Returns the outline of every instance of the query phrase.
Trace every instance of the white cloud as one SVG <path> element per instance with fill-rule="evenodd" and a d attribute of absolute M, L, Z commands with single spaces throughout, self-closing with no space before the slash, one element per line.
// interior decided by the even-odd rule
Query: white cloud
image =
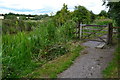
<path fill-rule="evenodd" d="M 17 9 L 30 9 L 35 11 L 29 12 L 19 12 L 21 11 L 17 12 L 19 11 L 10 10 L 6 9 L 8 10 L 1 9 L 3 10 L 0 12 L 4 13 L 13 12 L 23 13 L 27 13 L 32 14 L 30 13 L 35 14 L 39 14 L 39 11 L 36 10 L 40 9 L 50 11 L 55 12 L 61 9 L 64 2 L 65 3 L 68 5 L 68 9 L 69 7 L 72 11 L 74 8 L 74 6 L 80 5 L 85 6 L 88 10 L 92 10 L 94 13 L 98 14 L 100 11 L 105 9 L 105 6 L 102 6 L 103 3 L 102 0 L 1 0 L 0 3 L 0 7 L 12 8 Z"/>

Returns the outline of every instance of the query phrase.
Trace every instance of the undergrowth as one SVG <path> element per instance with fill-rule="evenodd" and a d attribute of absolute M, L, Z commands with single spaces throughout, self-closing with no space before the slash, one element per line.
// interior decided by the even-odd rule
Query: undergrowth
<path fill-rule="evenodd" d="M 35 30 L 28 33 L 24 32 L 17 32 L 17 33 L 13 35 L 9 34 L 3 34 L 2 37 L 2 62 L 3 64 L 2 75 L 3 73 L 2 77 L 5 78 L 17 78 L 21 76 L 21 75 L 25 75 L 31 72 L 36 68 L 39 66 L 41 66 L 51 60 L 53 60 L 58 57 L 64 55 L 64 54 L 69 52 L 69 50 L 65 44 L 71 40 L 72 40 L 73 35 L 72 32 L 73 27 L 74 29 L 75 24 L 73 21 L 69 22 L 65 22 L 67 23 L 59 27 L 57 27 L 55 26 L 53 21 L 51 20 L 46 21 L 48 22 L 44 22 L 38 26 L 37 26 Z"/>
<path fill-rule="evenodd" d="M 80 51 L 84 48 L 81 47 L 79 42 L 74 44 L 72 43 L 74 42 L 68 42 L 66 45 L 70 51 L 66 54 L 54 60 L 47 63 L 41 67 L 32 72 L 32 73 L 22 77 L 36 78 L 57 78 L 57 74 L 61 73 L 63 71 L 69 67 L 74 61 L 76 58 L 77 57 L 80 55 Z"/>

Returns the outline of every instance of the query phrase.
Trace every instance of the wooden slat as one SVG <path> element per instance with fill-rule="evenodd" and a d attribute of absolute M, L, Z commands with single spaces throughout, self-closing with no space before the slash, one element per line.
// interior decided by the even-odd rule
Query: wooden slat
<path fill-rule="evenodd" d="M 83 39 L 87 41 L 93 41 L 102 42 L 104 41 L 92 39 Z"/>
<path fill-rule="evenodd" d="M 82 39 L 85 39 L 86 37 L 90 37 L 90 36 L 97 33 L 98 34 L 97 32 L 91 32 L 93 33 L 89 34 Z M 100 31 L 103 30 L 102 28 Z"/>
<path fill-rule="evenodd" d="M 111 27 L 115 29 L 116 29 L 120 28 L 120 27 Z"/>
<path fill-rule="evenodd" d="M 101 30 L 104 31 L 108 32 L 108 30 Z"/>
<path fill-rule="evenodd" d="M 107 25 L 83 25 L 85 26 L 89 26 L 100 27 L 107 27 Z"/>
<path fill-rule="evenodd" d="M 107 25 L 84 25 L 86 24 L 82 25 L 84 27 L 107 27 Z M 79 26 L 78 26 L 74 28 L 79 28 Z"/>
<path fill-rule="evenodd" d="M 92 34 L 94 32 L 82 32 L 85 33 Z"/>
<path fill-rule="evenodd" d="M 99 31 L 101 29 L 96 29 L 88 28 L 84 28 L 84 30 L 94 30 Z"/>

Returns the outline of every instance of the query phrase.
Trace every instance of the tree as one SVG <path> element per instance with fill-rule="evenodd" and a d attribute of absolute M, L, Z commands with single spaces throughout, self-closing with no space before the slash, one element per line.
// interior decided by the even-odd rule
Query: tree
<path fill-rule="evenodd" d="M 118 42 L 120 45 L 120 1 L 118 2 L 110 2 L 106 5 L 109 7 L 109 11 L 110 15 L 116 22 L 117 26 L 119 26 L 118 31 Z M 103 6 L 105 4 L 106 0 L 102 0 L 104 1 L 104 2 Z"/>
<path fill-rule="evenodd" d="M 78 22 L 79 25 L 81 23 L 79 22 L 88 23 L 90 22 L 90 12 L 83 6 L 78 5 L 80 6 L 75 6 L 75 9 L 73 13 L 73 19 Z"/>
<path fill-rule="evenodd" d="M 108 17 L 108 13 L 104 10 L 102 10 L 98 15 L 98 16 L 103 17 Z"/>
<path fill-rule="evenodd" d="M 92 23 L 96 18 L 96 15 L 91 11 L 90 12 L 90 19 Z"/>
<path fill-rule="evenodd" d="M 14 15 L 5 15 L 5 19 L 17 20 L 16 19 L 18 18 Z"/>
<path fill-rule="evenodd" d="M 66 21 L 70 19 L 70 11 L 69 11 L 67 6 L 64 2 L 62 9 L 56 13 L 55 18 L 54 16 L 56 24 L 59 26 L 59 25 L 63 25 Z"/>

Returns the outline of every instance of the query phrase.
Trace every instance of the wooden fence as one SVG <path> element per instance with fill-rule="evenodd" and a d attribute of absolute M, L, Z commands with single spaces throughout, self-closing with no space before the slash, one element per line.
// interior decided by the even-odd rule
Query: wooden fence
<path fill-rule="evenodd" d="M 99 39 L 100 39 L 105 42 L 107 43 L 105 44 L 112 44 L 112 40 L 113 34 L 115 34 L 119 33 L 113 30 L 116 29 L 120 28 L 120 27 L 113 27 L 112 23 L 107 24 L 109 25 L 91 25 L 83 24 L 79 24 L 76 28 L 76 32 L 75 33 L 77 38 L 82 39 L 80 40 L 84 40 L 86 38 L 91 36 L 92 35 L 98 34 L 96 33 L 99 32 L 106 28 L 107 28 L 106 33 L 107 31 L 107 40 L 106 41 L 99 37 Z M 88 32 L 87 32 L 83 30 L 88 30 L 93 32 Z M 87 34 L 88 33 L 88 35 L 85 36 L 82 34 L 86 33 Z M 92 27 L 94 28 L 89 28 Z M 84 37 L 84 38 L 83 39 L 83 37 Z"/>

